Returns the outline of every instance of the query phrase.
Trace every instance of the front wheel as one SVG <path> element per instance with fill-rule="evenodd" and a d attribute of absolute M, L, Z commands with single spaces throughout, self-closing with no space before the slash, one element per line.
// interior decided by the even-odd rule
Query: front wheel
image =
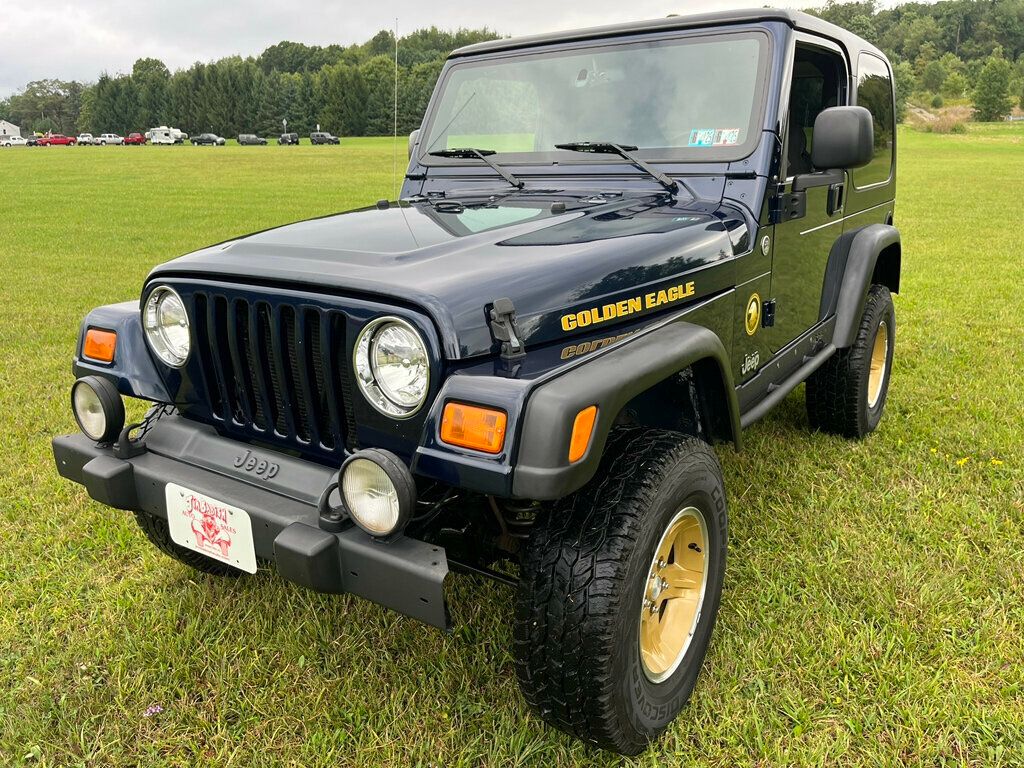
<path fill-rule="evenodd" d="M 514 637 L 517 676 L 526 701 L 545 721 L 586 741 L 623 754 L 637 754 L 666 729 L 690 697 L 710 641 L 722 591 L 727 543 L 727 508 L 721 470 L 711 447 L 697 439 L 659 431 L 632 429 L 615 432 L 609 442 L 602 465 L 589 485 L 541 513 L 525 551 L 516 610 Z"/>

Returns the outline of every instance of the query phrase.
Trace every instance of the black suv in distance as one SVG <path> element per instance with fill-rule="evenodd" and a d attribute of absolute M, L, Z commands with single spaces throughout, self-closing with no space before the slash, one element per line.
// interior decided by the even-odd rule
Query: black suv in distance
<path fill-rule="evenodd" d="M 450 569 L 489 577 L 516 588 L 511 632 L 516 674 L 527 703 L 546 721 L 599 746 L 635 755 L 668 726 L 695 689 L 723 593 L 728 531 L 727 496 L 714 445 L 732 443 L 802 383 L 809 428 L 854 439 L 867 437 L 882 421 L 893 365 L 902 250 L 894 223 L 897 162 L 892 70 L 882 51 L 856 35 L 805 13 L 758 8 L 476 43 L 449 56 L 411 148 L 400 200 L 239 237 L 159 265 L 146 278 L 138 302 L 98 307 L 84 319 L 76 352 L 70 402 L 81 431 L 52 441 L 58 471 L 107 505 L 133 512 L 142 532 L 164 553 L 208 574 L 237 575 L 271 561 L 284 578 L 326 593 L 354 593 L 441 628 L 451 626 L 443 585 Z M 155 404 L 142 424 L 125 426 L 124 396 Z"/>
<path fill-rule="evenodd" d="M 203 145 L 210 146 L 223 146 L 226 142 L 224 138 L 212 133 L 203 133 L 196 136 L 192 137 L 191 142 L 194 146 L 199 146 Z"/>
<path fill-rule="evenodd" d="M 268 143 L 266 139 L 253 134 L 240 134 L 237 138 L 238 144 L 243 146 L 248 145 L 253 145 L 262 146 Z"/>
<path fill-rule="evenodd" d="M 278 145 L 299 145 L 300 142 L 298 133 L 284 133 L 279 136 L 278 141 Z"/>
<path fill-rule="evenodd" d="M 330 144 L 336 145 L 340 144 L 340 139 L 327 132 L 312 132 L 310 135 L 310 142 L 315 145 Z"/>

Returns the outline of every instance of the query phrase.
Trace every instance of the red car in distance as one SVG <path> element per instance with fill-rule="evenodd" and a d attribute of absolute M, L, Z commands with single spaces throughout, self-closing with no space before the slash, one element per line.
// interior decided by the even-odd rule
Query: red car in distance
<path fill-rule="evenodd" d="M 134 132 L 125 137 L 123 143 L 126 145 L 142 145 L 146 144 L 146 138 L 142 133 Z"/>
<path fill-rule="evenodd" d="M 62 134 L 48 134 L 38 139 L 38 146 L 52 146 L 56 145 L 75 146 L 77 143 L 77 138 L 66 136 Z"/>

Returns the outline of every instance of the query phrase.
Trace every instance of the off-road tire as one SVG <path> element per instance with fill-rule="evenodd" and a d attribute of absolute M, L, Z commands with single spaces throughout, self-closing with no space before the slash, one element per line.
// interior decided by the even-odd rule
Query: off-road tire
<path fill-rule="evenodd" d="M 212 559 L 192 550 L 180 546 L 172 540 L 166 520 L 142 511 L 135 511 L 135 516 L 137 523 L 151 543 L 164 553 L 178 561 L 201 572 L 217 576 L 228 576 L 235 577 L 240 576 L 243 572 L 227 564 Z"/>
<path fill-rule="evenodd" d="M 624 754 L 637 754 L 664 731 L 690 697 L 707 649 L 721 598 L 727 542 L 727 509 L 720 467 L 711 447 L 697 439 L 667 432 L 634 428 L 614 431 L 594 480 L 578 492 L 550 506 L 540 514 L 524 553 L 514 621 L 515 666 L 521 689 L 529 706 L 550 724 L 592 744 Z M 649 571 L 656 547 L 673 516 L 686 506 L 698 507 L 705 518 L 708 532 L 707 575 L 702 607 L 691 641 L 674 672 L 660 683 L 652 683 L 644 673 L 639 646 L 640 619 Z"/>
<path fill-rule="evenodd" d="M 808 378 L 804 392 L 810 428 L 855 439 L 862 438 L 876 429 L 882 417 L 892 371 L 896 326 L 894 307 L 890 291 L 886 286 L 875 284 L 869 290 L 856 339 L 851 347 L 839 350 Z M 872 407 L 869 402 L 869 380 L 871 372 L 872 351 L 878 330 L 885 321 L 888 340 L 883 378 L 876 402 Z"/>

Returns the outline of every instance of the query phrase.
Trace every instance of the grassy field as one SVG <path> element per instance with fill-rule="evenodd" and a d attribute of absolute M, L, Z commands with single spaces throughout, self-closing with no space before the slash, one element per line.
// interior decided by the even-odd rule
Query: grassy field
<path fill-rule="evenodd" d="M 65 766 L 607 765 L 619 762 L 544 726 L 528 712 L 516 689 L 510 654 L 510 593 L 502 587 L 458 577 L 452 592 L 457 631 L 447 636 L 357 599 L 321 596 L 290 585 L 268 570 L 237 582 L 203 578 L 149 547 L 130 515 L 104 508 L 55 474 L 49 437 L 75 428 L 68 407 L 69 365 L 81 316 L 95 305 L 135 298 L 148 269 L 171 256 L 245 232 L 394 196 L 391 140 L 346 140 L 344 147 L 22 149 L 0 151 L 0 399 L 0 765 Z M 1024 765 L 1024 326 L 1021 180 L 1024 176 L 1024 125 L 975 128 L 966 137 L 901 133 L 898 218 L 905 247 L 896 362 L 886 416 L 877 434 L 860 444 L 809 433 L 800 390 L 751 431 L 743 454 L 722 448 L 733 533 L 723 606 L 703 677 L 677 724 L 636 765 Z"/>

